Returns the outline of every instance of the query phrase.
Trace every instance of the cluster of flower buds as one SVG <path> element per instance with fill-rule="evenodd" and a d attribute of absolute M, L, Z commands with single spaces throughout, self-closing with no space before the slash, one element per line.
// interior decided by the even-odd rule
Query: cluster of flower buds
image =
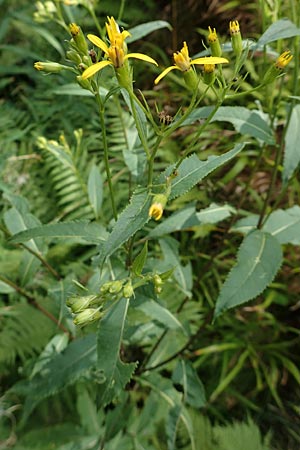
<path fill-rule="evenodd" d="M 54 19 L 54 18 L 57 13 L 57 9 L 55 3 L 52 1 L 45 1 L 44 3 L 40 1 L 39 1 L 37 2 L 36 3 L 36 7 L 37 11 L 35 11 L 33 16 L 35 21 L 39 23 L 43 23 L 48 22 Z"/>
<path fill-rule="evenodd" d="M 131 280 L 126 278 L 126 279 L 110 281 L 105 283 L 101 286 L 100 291 L 101 295 L 105 296 L 106 297 L 113 297 L 118 296 L 128 298 L 132 297 L 134 295 L 134 291 Z"/>
<path fill-rule="evenodd" d="M 101 318 L 102 315 L 101 310 L 103 306 L 103 300 L 101 296 L 95 295 L 89 295 L 87 296 L 74 296 L 69 298 L 66 303 L 71 310 L 74 315 L 73 321 L 75 325 L 83 326 L 91 323 Z"/>

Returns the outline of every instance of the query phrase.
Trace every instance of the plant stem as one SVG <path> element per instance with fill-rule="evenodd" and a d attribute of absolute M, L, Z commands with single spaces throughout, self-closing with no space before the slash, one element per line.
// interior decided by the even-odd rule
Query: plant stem
<path fill-rule="evenodd" d="M 102 134 L 102 138 L 104 151 L 104 161 L 107 178 L 108 185 L 109 189 L 111 203 L 114 219 L 117 220 L 117 213 L 114 196 L 113 188 L 112 183 L 112 179 L 109 164 L 108 149 L 108 145 L 105 125 L 104 112 L 102 101 L 99 93 L 98 91 L 95 95 L 98 106 L 99 112 L 99 116 Z"/>

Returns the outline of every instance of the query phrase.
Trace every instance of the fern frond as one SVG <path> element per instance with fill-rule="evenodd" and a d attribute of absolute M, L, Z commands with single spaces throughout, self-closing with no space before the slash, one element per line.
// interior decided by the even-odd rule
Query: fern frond
<path fill-rule="evenodd" d="M 0 366 L 5 372 L 10 367 L 15 365 L 17 359 L 24 361 L 28 358 L 39 353 L 46 344 L 55 330 L 55 324 L 53 323 L 39 311 L 30 305 L 21 303 L 7 307 L 0 308 Z"/>

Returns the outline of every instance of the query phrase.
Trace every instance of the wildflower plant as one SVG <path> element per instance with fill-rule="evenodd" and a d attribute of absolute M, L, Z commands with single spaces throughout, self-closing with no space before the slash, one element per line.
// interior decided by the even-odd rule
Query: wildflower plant
<path fill-rule="evenodd" d="M 34 66 L 39 72 L 56 76 L 66 71 L 79 92 L 93 98 L 101 132 L 101 148 L 90 170 L 84 193 L 90 204 L 89 215 L 75 221 L 56 221 L 43 225 L 30 220 L 23 229 L 15 229 L 8 215 L 6 225 L 12 235 L 11 242 L 26 245 L 49 270 L 40 240 L 70 238 L 89 245 L 89 272 L 70 282 L 71 275 L 57 277 L 61 286 L 69 286 L 59 292 L 64 301 L 60 319 L 72 342 L 64 349 L 64 356 L 54 353 L 33 377 L 14 387 L 14 392 L 26 397 L 23 418 L 24 422 L 42 400 L 79 380 L 87 380 L 91 383 L 85 395 L 96 419 L 99 405 L 111 405 L 115 413 L 131 415 L 128 436 L 135 436 L 149 418 L 139 418 L 127 410 L 129 399 L 138 396 L 143 402 L 145 389 L 157 393 L 163 406 L 162 415 L 167 414 L 166 434 L 169 444 L 176 441 L 179 420 L 183 423 L 192 449 L 197 449 L 191 410 L 201 408 L 217 399 L 239 372 L 224 364 L 225 382 L 212 389 L 210 399 L 206 399 L 205 390 L 191 359 L 201 353 L 201 332 L 209 324 L 217 329 L 222 317 L 261 295 L 272 283 L 282 264 L 284 243 L 299 244 L 298 226 L 300 219 L 299 206 L 280 209 L 270 202 L 271 190 L 281 170 L 284 187 L 288 184 L 300 161 L 293 151 L 292 127 L 299 118 L 299 105 L 290 104 L 283 141 L 277 143 L 275 133 L 275 119 L 271 111 L 263 112 L 256 108 L 235 107 L 235 102 L 255 98 L 282 80 L 294 63 L 292 52 L 284 49 L 276 54 L 267 51 L 267 45 L 275 41 L 276 31 L 263 35 L 257 43 L 244 39 L 238 20 L 231 20 L 228 29 L 228 45 L 224 45 L 215 28 L 209 27 L 206 35 L 207 45 L 202 54 L 192 57 L 185 39 L 180 50 L 174 49 L 172 64 L 164 69 L 156 55 L 130 51 L 135 29 L 126 29 L 121 21 L 108 15 L 105 24 L 97 19 L 93 1 L 38 2 L 35 18 L 40 24 L 52 20 L 66 32 L 66 60 L 62 63 L 48 60 L 35 62 Z M 224 247 L 230 233 L 242 240 L 234 267 L 217 282 L 219 292 L 214 296 L 207 317 L 202 317 L 194 299 L 192 267 L 190 260 L 184 265 L 179 253 L 179 245 L 172 233 L 201 229 L 205 225 L 216 227 L 225 220 Z M 262 153 L 270 146 L 276 150 L 270 187 L 257 211 L 245 212 L 245 197 L 236 205 L 210 203 L 210 207 L 199 209 L 188 197 L 214 170 L 229 176 L 232 167 L 255 147 Z M 239 137 L 223 151 L 206 150 L 206 159 L 201 152 L 212 122 L 231 122 Z M 37 142 L 41 151 L 49 151 L 74 176 L 78 174 L 72 151 L 62 137 L 60 143 L 41 136 Z M 116 111 L 127 146 L 122 152 L 120 171 L 116 173 L 113 166 L 121 159 L 112 154 L 108 118 L 112 109 Z M 163 113 L 160 95 L 173 81 L 172 76 L 176 75 L 182 102 L 172 115 Z M 74 22 L 68 23 L 64 12 L 79 6 L 85 8 L 94 25 L 87 30 Z M 248 69 L 264 47 L 267 67 L 254 85 L 247 84 Z M 141 89 L 136 71 L 136 64 L 145 65 L 153 84 L 152 94 Z M 244 364 L 253 364 L 255 349 L 248 347 L 239 349 L 237 367 L 241 370 Z M 182 138 L 179 150 L 167 158 L 169 141 L 190 132 L 189 138 Z M 61 375 L 49 390 L 48 374 L 59 366 Z M 103 444 L 105 419 L 95 432 L 95 442 Z M 158 443 L 146 434 L 142 445 L 157 448 Z M 148 28 L 153 31 L 170 25 L 160 21 Z M 125 173 L 127 177 L 127 191 L 118 179 Z M 127 448 L 120 428 L 119 448 Z M 151 396 L 147 403 L 150 412 L 156 402 Z M 258 378 L 264 370 L 256 365 L 253 369 Z M 113 447 L 116 434 L 106 438 Z M 212 253 L 209 264 L 220 257 Z M 126 129 L 125 114 L 132 128 Z M 185 310 L 192 310 L 188 321 Z M 284 143 L 287 148 L 282 162 Z M 55 177 L 63 175 L 56 170 Z"/>

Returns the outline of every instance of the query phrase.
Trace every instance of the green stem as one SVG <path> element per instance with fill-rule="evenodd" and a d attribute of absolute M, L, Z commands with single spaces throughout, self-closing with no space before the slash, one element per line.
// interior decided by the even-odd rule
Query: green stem
<path fill-rule="evenodd" d="M 107 178 L 108 185 L 109 189 L 111 203 L 114 219 L 117 220 L 117 213 L 114 196 L 113 188 L 112 183 L 112 179 L 109 165 L 108 148 L 107 136 L 106 131 L 104 115 L 104 111 L 102 101 L 99 92 L 97 92 L 95 96 L 98 105 L 100 122 L 102 134 L 102 139 L 104 151 L 104 161 Z"/>

